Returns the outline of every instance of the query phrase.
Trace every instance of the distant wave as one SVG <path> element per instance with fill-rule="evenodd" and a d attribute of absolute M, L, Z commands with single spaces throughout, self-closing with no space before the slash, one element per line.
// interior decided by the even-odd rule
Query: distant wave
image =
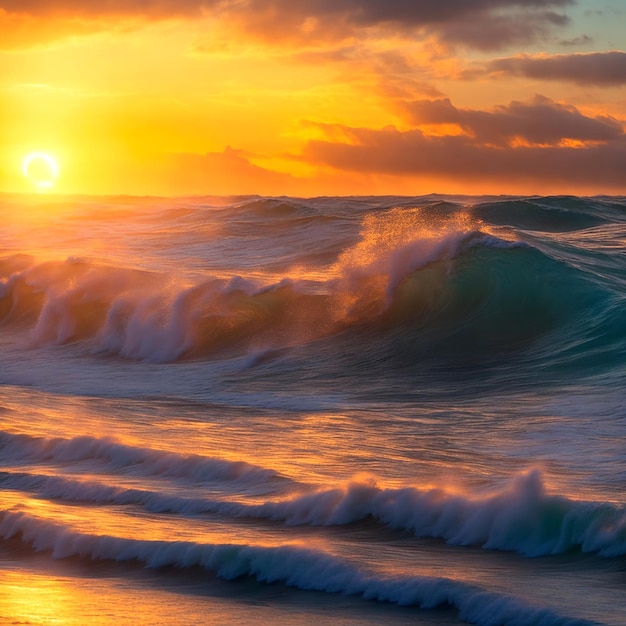
<path fill-rule="evenodd" d="M 275 472 L 241 461 L 230 461 L 197 455 L 184 455 L 169 451 L 148 449 L 123 444 L 112 439 L 83 436 L 70 439 L 34 437 L 25 435 L 0 432 L 0 447 L 3 463 L 19 463 L 27 461 L 41 463 L 58 463 L 64 466 L 85 461 L 101 463 L 108 471 L 131 469 L 135 475 L 169 478 L 183 478 L 191 482 L 218 481 L 263 482 L 281 478 Z"/>
<path fill-rule="evenodd" d="M 541 198 L 525 199 L 480 203 L 472 207 L 472 213 L 477 217 L 491 224 L 512 226 L 517 228 L 548 232 L 563 232 L 574 231 L 594 227 L 611 221 L 611 217 L 615 218 L 617 212 L 613 212 L 607 217 L 606 212 L 610 206 L 605 203 L 587 201 L 576 198 Z"/>
<path fill-rule="evenodd" d="M 202 544 L 191 542 L 148 541 L 82 533 L 57 523 L 45 520 L 17 511 L 0 511 L 0 538 L 20 540 L 38 551 L 50 551 L 54 558 L 78 557 L 93 560 L 138 561 L 152 568 L 171 566 L 182 568 L 200 567 L 224 579 L 233 580 L 242 577 L 251 577 L 262 583 L 280 583 L 300 589 L 359 596 L 365 599 L 430 609 L 443 605 L 455 607 L 459 612 L 460 619 L 478 624 L 492 625 L 496 623 L 524 626 L 530 623 L 548 626 L 593 624 L 588 621 L 564 616 L 552 609 L 533 605 L 523 599 L 487 590 L 472 584 L 440 577 L 416 576 L 383 577 L 370 573 L 325 552 L 292 545 L 275 547 L 231 544 Z"/>

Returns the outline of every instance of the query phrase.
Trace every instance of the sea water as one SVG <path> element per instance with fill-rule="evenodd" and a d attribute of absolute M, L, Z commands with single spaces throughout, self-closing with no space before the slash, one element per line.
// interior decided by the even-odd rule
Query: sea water
<path fill-rule="evenodd" d="M 251 197 L 134 198 L 2 195 L 0 205 L 0 623 L 59 624 L 516 624 L 626 624 L 626 197 L 328 197 L 311 199 Z"/>

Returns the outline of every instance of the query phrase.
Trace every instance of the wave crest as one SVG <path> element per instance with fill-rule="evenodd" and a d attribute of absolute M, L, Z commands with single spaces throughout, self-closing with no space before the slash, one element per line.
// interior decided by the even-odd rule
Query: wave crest
<path fill-rule="evenodd" d="M 433 211 L 405 208 L 364 215 L 360 240 L 341 254 L 333 265 L 312 273 L 295 269 L 282 279 L 269 276 L 208 277 L 194 284 L 153 272 L 100 265 L 85 259 L 41 262 L 24 254 L 0 259 L 0 324 L 31 347 L 79 342 L 95 353 L 114 354 L 126 358 L 158 362 L 229 355 L 279 353 L 283 349 L 349 333 L 371 333 L 365 344 L 384 354 L 395 351 L 398 337 L 412 353 L 412 362 L 444 354 L 455 359 L 521 348 L 551 331 L 565 326 L 605 298 L 574 269 L 523 243 L 499 238 L 468 212 Z M 341 336 L 334 349 L 341 350 Z M 571 341 L 581 344 L 578 336 Z"/>
<path fill-rule="evenodd" d="M 408 531 L 419 537 L 442 539 L 454 546 L 480 546 L 485 549 L 514 552 L 530 557 L 563 554 L 575 549 L 605 557 L 618 557 L 626 554 L 626 508 L 609 503 L 577 501 L 547 492 L 540 472 L 534 470 L 516 477 L 507 488 L 488 496 L 476 497 L 451 493 L 442 488 L 424 489 L 413 487 L 393 489 L 379 487 L 372 481 L 351 483 L 343 487 L 324 489 L 258 504 L 230 500 L 172 496 L 144 490 L 113 487 L 93 481 L 80 481 L 59 477 L 46 477 L 17 473 L 6 473 L 0 477 L 2 487 L 34 492 L 43 497 L 64 499 L 70 501 L 141 505 L 154 512 L 172 512 L 182 514 L 213 513 L 241 518 L 259 518 L 283 522 L 288 525 L 343 526 L 371 518 L 394 530 Z M 150 465 L 143 469 L 153 475 L 209 479 L 223 478 L 250 481 L 259 477 L 260 470 L 207 461 L 192 468 L 184 463 L 174 471 L 164 462 L 159 466 Z"/>

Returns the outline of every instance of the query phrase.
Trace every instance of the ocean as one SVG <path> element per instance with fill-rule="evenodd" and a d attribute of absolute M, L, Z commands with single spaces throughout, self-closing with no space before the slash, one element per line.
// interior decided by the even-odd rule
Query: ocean
<path fill-rule="evenodd" d="M 626 625 L 626 198 L 554 196 L 288 197 L 104 197 L 3 194 L 0 203 L 0 624 L 316 624 Z"/>

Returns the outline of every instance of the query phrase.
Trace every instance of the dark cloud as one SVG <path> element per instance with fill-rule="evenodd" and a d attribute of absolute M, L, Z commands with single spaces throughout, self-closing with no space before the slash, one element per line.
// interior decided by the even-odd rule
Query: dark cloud
<path fill-rule="evenodd" d="M 565 140 L 575 140 L 583 142 L 602 142 L 624 137 L 623 126 L 616 120 L 609 117 L 587 117 L 573 106 L 557 103 L 542 96 L 536 96 L 531 102 L 512 101 L 509 105 L 497 107 L 490 111 L 485 111 L 456 108 L 448 99 L 415 101 L 406 105 L 413 122 L 417 124 L 456 124 L 480 143 L 498 146 L 505 146 L 516 140 L 538 145 L 555 145 Z"/>
<path fill-rule="evenodd" d="M 559 40 L 558 44 L 563 47 L 578 47 L 587 45 L 593 43 L 593 38 L 587 35 L 583 35 L 565 40 Z"/>
<path fill-rule="evenodd" d="M 486 67 L 487 73 L 511 75 L 543 80 L 555 80 L 573 82 L 583 85 L 612 86 L 626 85 L 626 52 L 618 51 L 582 53 L 547 56 L 533 56 L 527 55 L 493 60 Z"/>
<path fill-rule="evenodd" d="M 568 22 L 570 18 L 554 9 L 564 9 L 573 4 L 573 0 L 378 0 L 223 0 L 0 0 L 0 9 L 10 13 L 38 16 L 70 15 L 83 18 L 110 16 L 144 17 L 150 19 L 196 15 L 205 12 L 224 18 L 231 23 L 268 40 L 280 41 L 297 39 L 308 40 L 322 40 L 347 38 L 365 29 L 382 29 L 409 34 L 434 34 L 451 44 L 459 43 L 483 49 L 497 49 L 513 43 L 529 42 Z"/>
<path fill-rule="evenodd" d="M 363 28 L 380 29 L 411 35 L 436 35 L 449 44 L 461 44 L 482 49 L 498 49 L 514 43 L 530 42 L 569 22 L 569 18 L 564 14 L 555 13 L 552 9 L 569 7 L 574 0 L 419 0 L 304 0 L 297 2 L 290 0 L 249 0 L 246 13 L 241 16 L 245 28 L 279 39 L 297 33 L 303 24 L 308 23 L 305 35 L 311 38 L 318 36 L 347 37 L 360 32 Z"/>
<path fill-rule="evenodd" d="M 511 45 L 530 43 L 539 39 L 547 38 L 553 29 L 565 26 L 570 22 L 569 18 L 565 15 L 543 10 L 526 11 L 521 12 L 489 13 L 475 16 L 475 19 L 464 19 L 452 20 L 447 23 L 439 25 L 436 31 L 438 35 L 443 41 L 453 45 L 460 44 L 485 51 L 498 50 Z"/>
<path fill-rule="evenodd" d="M 288 17 L 295 14 L 301 17 L 345 16 L 351 22 L 368 25 L 374 25 L 386 22 L 398 22 L 416 25 L 454 21 L 479 13 L 517 8 L 528 10 L 544 10 L 553 7 L 564 7 L 573 4 L 573 0 L 471 0 L 445 0 L 385 0 L 303 0 L 299 3 L 288 0 L 182 0 L 0 0 L 0 9 L 16 13 L 70 12 L 77 15 L 120 13 L 135 15 L 160 13 L 165 14 L 189 13 L 218 6 L 229 11 L 259 13 L 263 11 Z"/>
<path fill-rule="evenodd" d="M 155 17 L 172 17 L 196 13 L 205 8 L 209 8 L 218 4 L 219 0 L 0 0 L 0 9 L 9 13 L 38 16 L 48 16 L 53 15 L 81 17 L 123 16 L 136 17 L 145 16 L 150 18 Z"/>
<path fill-rule="evenodd" d="M 430 136 L 418 129 L 403 132 L 393 127 L 375 130 L 334 126 L 328 130 L 330 139 L 310 141 L 303 155 L 309 161 L 349 172 L 356 171 L 372 174 L 433 177 L 469 182 L 563 183 L 572 186 L 611 190 L 624 189 L 626 184 L 623 167 L 626 157 L 626 137 L 620 124 L 615 120 L 585 117 L 574 109 L 546 101 L 548 113 L 535 128 L 529 127 L 530 111 L 546 112 L 541 101 L 524 105 L 517 103 L 489 112 L 464 111 L 456 108 L 447 99 L 421 103 L 419 112 L 432 123 L 469 123 L 475 135 Z M 490 140 L 513 137 L 516 124 L 518 137 L 525 133 L 542 141 L 553 140 L 553 145 L 507 145 Z M 573 145 L 556 141 L 567 137 L 580 139 L 585 136 L 590 142 Z M 549 131 L 549 119 L 561 127 L 561 131 Z M 491 120 L 498 130 L 487 130 Z M 517 110 L 524 112 L 517 119 L 514 114 Z"/>
<path fill-rule="evenodd" d="M 504 10 L 521 9 L 528 11 L 543 11 L 543 16 L 550 15 L 546 10 L 555 7 L 563 7 L 573 4 L 572 0 L 474 0 L 470 2 L 464 0 L 390 0 L 383 2 L 379 0 L 307 0 L 296 3 L 289 0 L 253 0 L 247 5 L 252 9 L 270 5 L 285 12 L 294 10 L 301 15 L 326 16 L 341 16 L 349 22 L 362 25 L 373 26 L 385 23 L 396 23 L 404 25 L 419 26 L 453 22 L 470 18 L 478 14 L 483 15 Z"/>

